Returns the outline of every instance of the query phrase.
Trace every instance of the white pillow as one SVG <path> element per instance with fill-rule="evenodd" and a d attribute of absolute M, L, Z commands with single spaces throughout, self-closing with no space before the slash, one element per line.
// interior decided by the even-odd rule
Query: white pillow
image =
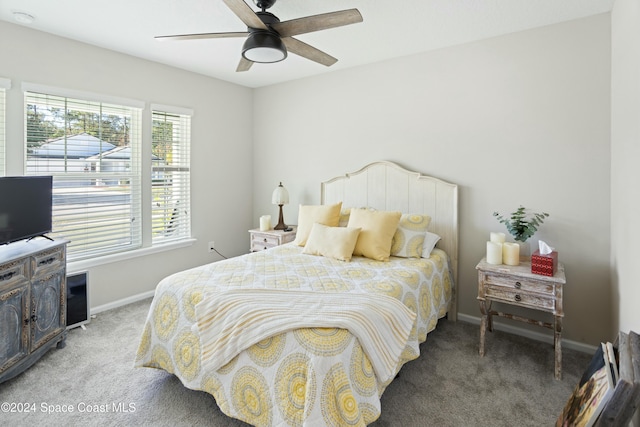
<path fill-rule="evenodd" d="M 431 252 L 435 247 L 437 243 L 441 238 L 439 235 L 426 231 L 425 233 L 425 237 L 422 250 L 421 258 L 430 258 Z"/>

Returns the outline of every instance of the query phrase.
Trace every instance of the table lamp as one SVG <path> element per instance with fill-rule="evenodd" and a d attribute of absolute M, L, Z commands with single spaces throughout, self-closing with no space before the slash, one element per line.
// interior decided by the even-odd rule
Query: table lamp
<path fill-rule="evenodd" d="M 272 196 L 272 203 L 279 206 L 279 217 L 278 224 L 273 228 L 276 230 L 283 230 L 287 229 L 287 225 L 284 223 L 282 206 L 289 203 L 289 195 L 287 190 L 283 186 L 281 182 L 280 182 L 279 186 L 273 191 Z"/>

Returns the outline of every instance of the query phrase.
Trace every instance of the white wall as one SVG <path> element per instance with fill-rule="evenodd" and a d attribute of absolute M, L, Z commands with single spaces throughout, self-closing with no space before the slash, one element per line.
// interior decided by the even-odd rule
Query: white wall
<path fill-rule="evenodd" d="M 296 223 L 298 204 L 319 203 L 320 182 L 378 160 L 393 160 L 408 168 L 460 184 L 460 225 L 459 312 L 478 317 L 476 264 L 483 255 L 489 232 L 505 230 L 492 216 L 492 211 L 510 212 L 522 204 L 531 209 L 548 211 L 551 215 L 534 239 L 541 238 L 557 248 L 566 271 L 564 338 L 590 344 L 612 338 L 612 298 L 610 282 L 610 15 L 606 14 L 565 23 L 273 86 L 254 90 L 254 225 L 261 214 L 277 214 L 269 196 L 280 180 L 289 189 L 292 204 L 285 206 L 285 222 Z"/>
<path fill-rule="evenodd" d="M 193 246 L 90 268 L 91 306 L 96 307 L 153 290 L 161 278 L 178 270 L 221 259 L 207 252 L 207 241 L 214 240 L 221 253 L 231 256 L 246 252 L 248 248 L 247 230 L 251 223 L 252 211 L 252 179 L 251 156 L 252 123 L 251 108 L 253 96 L 252 90 L 192 73 L 65 39 L 0 21 L 0 77 L 11 79 L 12 87 L 7 93 L 7 174 L 22 174 L 24 134 L 22 81 L 139 100 L 147 102 L 189 108 L 195 111 L 192 121 L 192 230 L 197 241 Z"/>
<path fill-rule="evenodd" d="M 612 12 L 612 156 L 611 200 L 612 232 L 612 264 L 614 268 L 612 277 L 616 306 L 619 311 L 619 323 L 616 328 L 626 332 L 632 330 L 640 334 L 640 270 L 636 264 L 640 258 L 640 248 L 635 243 L 640 241 L 640 229 L 635 225 L 640 217 L 640 169 L 638 165 L 640 158 L 640 0 L 617 0 Z M 640 426 L 640 418 L 635 422 Z"/>

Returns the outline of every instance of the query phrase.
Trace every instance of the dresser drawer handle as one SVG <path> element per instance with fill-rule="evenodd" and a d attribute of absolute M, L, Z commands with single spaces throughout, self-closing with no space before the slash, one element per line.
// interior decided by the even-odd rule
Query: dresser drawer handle
<path fill-rule="evenodd" d="M 53 263 L 56 259 L 55 257 L 51 257 L 46 259 L 45 259 L 39 262 L 38 265 L 38 266 L 47 265 Z"/>
<path fill-rule="evenodd" d="M 15 272 L 13 271 L 6 273 L 2 275 L 0 275 L 0 281 L 4 281 L 10 279 L 14 276 Z"/>
<path fill-rule="evenodd" d="M 516 289 L 520 289 L 521 287 L 521 282 L 517 281 L 516 283 L 515 281 L 515 287 Z"/>
<path fill-rule="evenodd" d="M 264 250 L 268 249 L 267 248 L 266 245 L 263 249 Z"/>
<path fill-rule="evenodd" d="M 264 238 L 263 241 L 265 244 L 267 242 L 267 238 Z"/>
<path fill-rule="evenodd" d="M 518 294 L 516 294 L 515 297 L 515 301 L 519 301 L 517 302 L 521 301 L 521 296 Z"/>

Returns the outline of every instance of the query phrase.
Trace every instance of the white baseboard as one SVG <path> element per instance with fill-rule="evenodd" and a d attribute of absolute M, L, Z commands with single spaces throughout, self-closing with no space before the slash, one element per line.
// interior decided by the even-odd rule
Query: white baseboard
<path fill-rule="evenodd" d="M 119 300 L 109 303 L 95 307 L 92 307 L 90 311 L 92 316 L 93 315 L 109 310 L 117 308 L 123 306 L 145 299 L 149 298 L 154 296 L 155 290 L 150 291 L 135 295 Z"/>
<path fill-rule="evenodd" d="M 546 343 L 553 344 L 553 337 L 554 336 L 537 332 L 511 325 L 502 324 L 494 321 L 493 324 L 495 330 L 499 330 L 505 332 L 510 333 Z M 590 354 L 594 353 L 597 347 L 590 345 L 570 340 L 562 339 L 562 347 Z M 458 320 L 479 325 L 481 321 L 479 317 L 458 313 Z"/>

